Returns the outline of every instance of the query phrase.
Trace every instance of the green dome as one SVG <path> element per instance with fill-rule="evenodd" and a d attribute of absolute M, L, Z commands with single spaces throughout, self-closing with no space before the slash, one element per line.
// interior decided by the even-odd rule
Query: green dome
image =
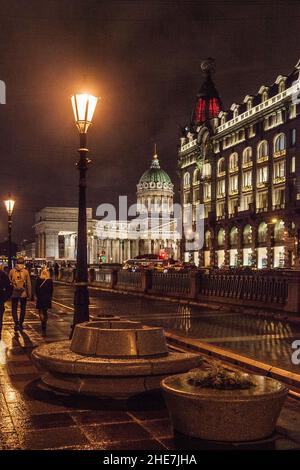
<path fill-rule="evenodd" d="M 146 183 L 168 183 L 172 184 L 171 180 L 169 176 L 165 171 L 160 168 L 159 159 L 158 161 L 157 155 L 154 155 L 150 168 L 142 175 L 140 179 L 139 184 Z"/>

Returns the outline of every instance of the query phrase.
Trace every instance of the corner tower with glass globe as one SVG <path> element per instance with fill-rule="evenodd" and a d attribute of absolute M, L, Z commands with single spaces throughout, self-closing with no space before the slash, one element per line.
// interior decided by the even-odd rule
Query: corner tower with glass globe
<path fill-rule="evenodd" d="M 190 228 L 184 232 L 181 250 L 186 260 L 191 260 L 201 267 L 234 268 L 246 267 L 258 269 L 265 268 L 293 268 L 300 266 L 300 161 L 298 157 L 300 105 L 299 95 L 300 60 L 288 75 L 278 75 L 273 83 L 260 85 L 256 94 L 248 94 L 237 103 L 233 103 L 227 110 L 222 110 L 220 98 L 212 79 L 215 66 L 212 58 L 201 63 L 204 80 L 197 97 L 189 125 L 182 130 L 178 155 L 184 223 L 189 222 Z M 203 246 L 194 251 L 191 247 L 189 236 L 197 238 L 197 206 L 203 208 Z"/>

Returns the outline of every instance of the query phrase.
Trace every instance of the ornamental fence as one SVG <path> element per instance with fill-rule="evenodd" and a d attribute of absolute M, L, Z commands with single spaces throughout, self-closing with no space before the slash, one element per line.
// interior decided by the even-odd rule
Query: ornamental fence
<path fill-rule="evenodd" d="M 255 272 L 250 274 L 209 274 L 202 276 L 199 289 L 199 293 L 203 295 L 254 301 L 274 303 L 285 304 L 288 297 L 288 279 L 282 276 L 279 276 L 275 274 Z"/>
<path fill-rule="evenodd" d="M 300 313 L 300 270 L 261 270 L 257 271 L 245 270 L 224 271 L 220 270 L 194 270 L 187 272 L 175 272 L 161 273 L 149 270 L 134 272 L 127 271 L 117 268 L 89 268 L 89 282 L 92 287 L 99 287 L 122 291 L 134 291 L 155 296 L 161 295 L 190 301 L 194 300 L 203 302 L 210 301 L 244 306 L 264 308 Z M 61 268 L 59 275 L 59 281 L 70 283 L 75 283 L 75 268 Z"/>

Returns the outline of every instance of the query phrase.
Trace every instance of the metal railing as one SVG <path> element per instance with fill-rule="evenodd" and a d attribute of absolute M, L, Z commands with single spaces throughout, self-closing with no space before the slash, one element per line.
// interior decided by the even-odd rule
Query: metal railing
<path fill-rule="evenodd" d="M 95 268 L 94 271 L 94 282 L 97 282 L 103 284 L 111 284 L 112 280 L 112 271 L 110 270 L 105 270 L 97 268 Z"/>
<path fill-rule="evenodd" d="M 181 294 L 184 296 L 184 294 L 188 295 L 190 291 L 190 278 L 189 274 L 185 273 L 162 273 L 152 272 L 151 281 L 151 292 L 156 293 Z"/>
<path fill-rule="evenodd" d="M 194 299 L 230 303 L 241 306 L 246 305 L 285 310 L 300 313 L 300 271 L 294 270 L 277 270 L 245 271 L 238 269 L 234 271 L 210 270 L 204 270 L 185 272 L 172 272 L 164 273 L 147 270 L 132 272 L 118 269 L 100 268 L 90 268 L 89 273 L 89 280 L 92 285 L 116 290 L 133 291 L 180 298 L 189 300 Z M 72 268 L 61 268 L 59 280 L 70 283 L 74 282 L 76 271 Z"/>
<path fill-rule="evenodd" d="M 274 274 L 253 272 L 245 274 L 232 274 L 228 273 L 224 274 L 218 273 L 206 274 L 202 276 L 199 289 L 199 293 L 206 296 L 223 297 L 245 300 L 249 300 L 263 302 L 285 304 L 288 297 L 288 280 L 282 276 Z"/>
<path fill-rule="evenodd" d="M 131 289 L 141 289 L 142 287 L 142 272 L 132 272 L 121 270 L 118 272 L 117 281 L 117 287 L 120 288 L 125 288 L 127 287 Z"/>

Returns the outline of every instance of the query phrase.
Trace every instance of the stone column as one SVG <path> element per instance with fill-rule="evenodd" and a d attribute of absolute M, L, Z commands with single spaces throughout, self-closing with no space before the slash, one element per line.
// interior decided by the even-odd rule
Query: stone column
<path fill-rule="evenodd" d="M 49 231 L 44 234 L 44 238 L 43 249 L 42 248 L 43 253 L 43 257 L 53 257 L 58 260 L 58 232 Z"/>
<path fill-rule="evenodd" d="M 41 238 L 39 232 L 36 236 L 36 257 L 38 258 L 42 257 L 40 256 L 41 248 L 40 244 L 41 242 Z"/>
<path fill-rule="evenodd" d="M 76 235 L 72 234 L 70 236 L 70 250 L 69 255 L 71 259 L 75 259 L 75 236 Z"/>

